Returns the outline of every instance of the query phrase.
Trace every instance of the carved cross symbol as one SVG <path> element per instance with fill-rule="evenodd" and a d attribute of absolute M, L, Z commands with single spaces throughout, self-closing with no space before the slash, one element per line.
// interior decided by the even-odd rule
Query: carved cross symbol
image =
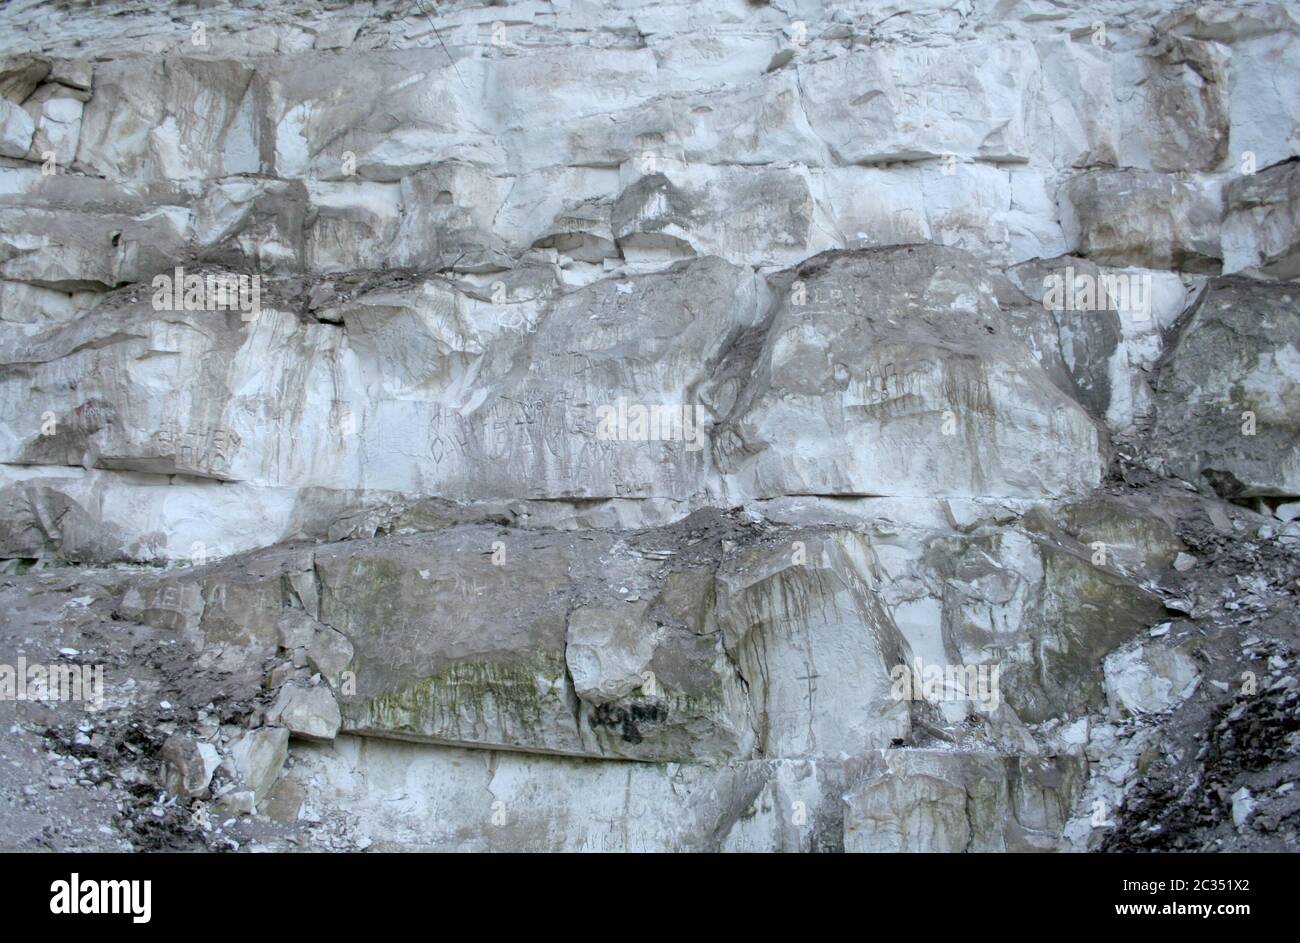
<path fill-rule="evenodd" d="M 811 715 L 813 705 L 814 695 L 817 689 L 815 679 L 819 678 L 820 674 L 810 670 L 809 674 L 802 676 L 797 676 L 796 680 L 803 680 L 807 682 L 808 709 Z"/>

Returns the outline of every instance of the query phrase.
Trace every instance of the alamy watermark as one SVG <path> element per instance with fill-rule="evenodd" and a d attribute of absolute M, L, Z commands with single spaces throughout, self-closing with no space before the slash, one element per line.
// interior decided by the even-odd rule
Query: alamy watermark
<path fill-rule="evenodd" d="M 152 279 L 154 309 L 160 311 L 198 311 L 239 310 L 243 321 L 255 321 L 260 314 L 261 274 L 248 275 L 232 273 L 210 272 L 203 275 L 186 275 L 182 267 L 177 265 L 173 275 L 158 274 Z"/>
<path fill-rule="evenodd" d="M 28 664 L 26 658 L 19 656 L 16 665 L 0 664 L 0 700 L 19 701 L 85 701 L 97 711 L 104 707 L 104 665 L 42 664 Z"/>
<path fill-rule="evenodd" d="M 149 923 L 151 919 L 152 880 L 101 880 L 81 879 L 79 873 L 73 872 L 68 880 L 54 881 L 50 886 L 50 913 L 58 915 L 77 915 L 130 914 L 135 925 Z"/>
<path fill-rule="evenodd" d="M 705 441 L 703 425 L 707 414 L 703 405 L 675 404 L 629 404 L 624 397 L 619 397 L 615 404 L 603 404 L 597 407 L 596 415 L 597 421 L 596 436 L 598 440 L 615 441 L 683 441 L 687 452 L 698 451 L 703 448 Z"/>
<path fill-rule="evenodd" d="M 1127 312 L 1136 320 L 1150 320 L 1151 313 L 1152 277 L 1150 273 L 1107 273 L 1097 276 L 1087 273 L 1076 273 L 1074 267 L 1068 266 L 1063 273 L 1055 272 L 1043 277 L 1043 307 L 1051 311 L 1094 311 L 1115 310 Z"/>
<path fill-rule="evenodd" d="M 1000 664 L 961 665 L 941 664 L 925 664 L 922 658 L 916 657 L 912 665 L 896 665 L 891 671 L 891 697 L 895 700 L 924 700 L 934 703 L 945 701 L 973 701 L 977 710 L 988 712 L 996 710 L 1000 704 Z"/>

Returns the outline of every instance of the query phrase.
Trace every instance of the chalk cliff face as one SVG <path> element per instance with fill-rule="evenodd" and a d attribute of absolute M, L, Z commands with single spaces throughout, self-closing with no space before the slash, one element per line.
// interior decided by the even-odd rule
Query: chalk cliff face
<path fill-rule="evenodd" d="M 1043 0 L 414 3 L 18 3 L 0 9 L 0 587 L 0 662 L 42 654 L 110 665 L 102 710 L 42 706 L 127 799 L 106 833 L 68 832 L 78 848 L 173 844 L 555 850 L 1006 851 L 1080 849 L 1142 841 L 1123 804 L 1195 761 L 1173 728 L 1294 694 L 1294 629 L 1283 629 L 1300 581 L 1300 9 L 1291 4 L 1105 0 L 1074 8 Z M 1230 822 L 1232 842 L 1295 844 L 1295 812 L 1253 802 L 1273 829 Z M 154 737 L 143 754 L 115 749 L 132 723 Z M 162 783 L 174 801 L 153 808 L 129 787 Z M 36 737 L 31 704 L 0 706 Z M 23 847 L 21 818 L 0 843 Z M 1257 688 L 1237 684 L 1262 659 Z"/>

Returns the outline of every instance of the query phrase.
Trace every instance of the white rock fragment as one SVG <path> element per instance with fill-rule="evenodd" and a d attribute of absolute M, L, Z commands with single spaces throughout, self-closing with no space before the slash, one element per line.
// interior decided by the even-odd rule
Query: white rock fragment
<path fill-rule="evenodd" d="M 1253 797 L 1251 792 L 1248 788 L 1242 787 L 1232 796 L 1232 816 L 1234 824 L 1238 829 L 1244 829 L 1258 803 Z"/>
<path fill-rule="evenodd" d="M 256 815 L 256 794 L 251 790 L 234 790 L 223 795 L 216 800 L 214 807 L 221 815 Z M 228 820 L 222 823 L 222 828 L 229 828 L 235 820 Z"/>
<path fill-rule="evenodd" d="M 279 695 L 267 713 L 267 723 L 285 727 L 293 735 L 309 739 L 332 740 L 337 734 L 342 721 L 338 705 L 333 694 L 326 685 L 307 687 L 291 682 L 283 687 Z"/>
<path fill-rule="evenodd" d="M 1179 650 L 1153 643 L 1125 648 L 1106 657 L 1103 664 L 1106 694 L 1113 716 L 1136 715 L 1165 711 L 1175 706 L 1191 693 L 1189 687 L 1200 677 L 1195 662 Z"/>
<path fill-rule="evenodd" d="M 26 158 L 37 126 L 29 114 L 21 107 L 5 99 L 0 99 L 0 156 L 21 159 Z"/>
<path fill-rule="evenodd" d="M 287 756 L 289 730 L 281 727 L 263 727 L 241 734 L 227 746 L 228 762 L 233 779 L 251 791 L 256 800 L 260 801 L 270 790 L 279 776 Z"/>
<path fill-rule="evenodd" d="M 197 742 L 190 738 L 174 734 L 164 742 L 160 755 L 163 762 L 164 782 L 169 793 L 181 799 L 201 798 L 207 795 L 211 780 L 220 763 L 220 754 L 211 743 Z"/>

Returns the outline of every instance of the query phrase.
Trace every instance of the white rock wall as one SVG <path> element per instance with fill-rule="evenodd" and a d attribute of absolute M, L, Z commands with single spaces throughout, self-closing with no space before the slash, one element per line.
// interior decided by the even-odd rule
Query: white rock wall
<path fill-rule="evenodd" d="M 132 618 L 178 629 L 200 655 L 219 641 L 290 659 L 279 680 L 307 667 L 273 627 L 297 610 L 348 638 L 326 680 L 345 736 L 331 746 L 295 746 L 276 812 L 288 819 L 352 808 L 349 836 L 423 848 L 1025 850 L 1052 847 L 1087 776 L 1083 748 L 1049 732 L 1103 706 L 1117 688 L 1102 660 L 1162 616 L 1152 582 L 1182 547 L 1158 513 L 1099 494 L 1119 451 L 1208 494 L 1237 500 L 1296 497 L 1300 345 L 1294 279 L 1300 272 L 1300 10 L 1294 4 L 1020 0 L 436 3 L 308 4 L 40 4 L 21 0 L 0 14 L 0 559 L 196 566 L 288 542 L 326 542 L 282 594 L 277 569 L 251 589 L 224 570 L 198 570 L 179 610 L 145 579 L 126 608 Z M 724 538 L 702 585 L 676 586 L 693 538 L 659 530 L 673 577 L 629 558 L 623 541 L 641 528 L 688 526 L 693 510 L 743 507 L 756 531 Z M 916 660 L 1000 668 L 1000 708 L 979 712 L 969 690 L 900 703 L 890 670 Z M 505 545 L 571 532 L 525 579 L 506 568 L 487 613 L 461 589 L 493 541 L 467 529 L 491 520 Z M 662 662 L 681 674 L 664 709 L 641 675 Z M 248 281 L 233 310 L 212 309 L 213 278 Z M 633 698 L 650 739 L 614 734 Z M 491 795 L 511 808 L 508 828 L 473 804 Z M 770 527 L 823 527 L 812 547 Z M 342 690 L 340 664 L 362 673 L 360 692 Z"/>

